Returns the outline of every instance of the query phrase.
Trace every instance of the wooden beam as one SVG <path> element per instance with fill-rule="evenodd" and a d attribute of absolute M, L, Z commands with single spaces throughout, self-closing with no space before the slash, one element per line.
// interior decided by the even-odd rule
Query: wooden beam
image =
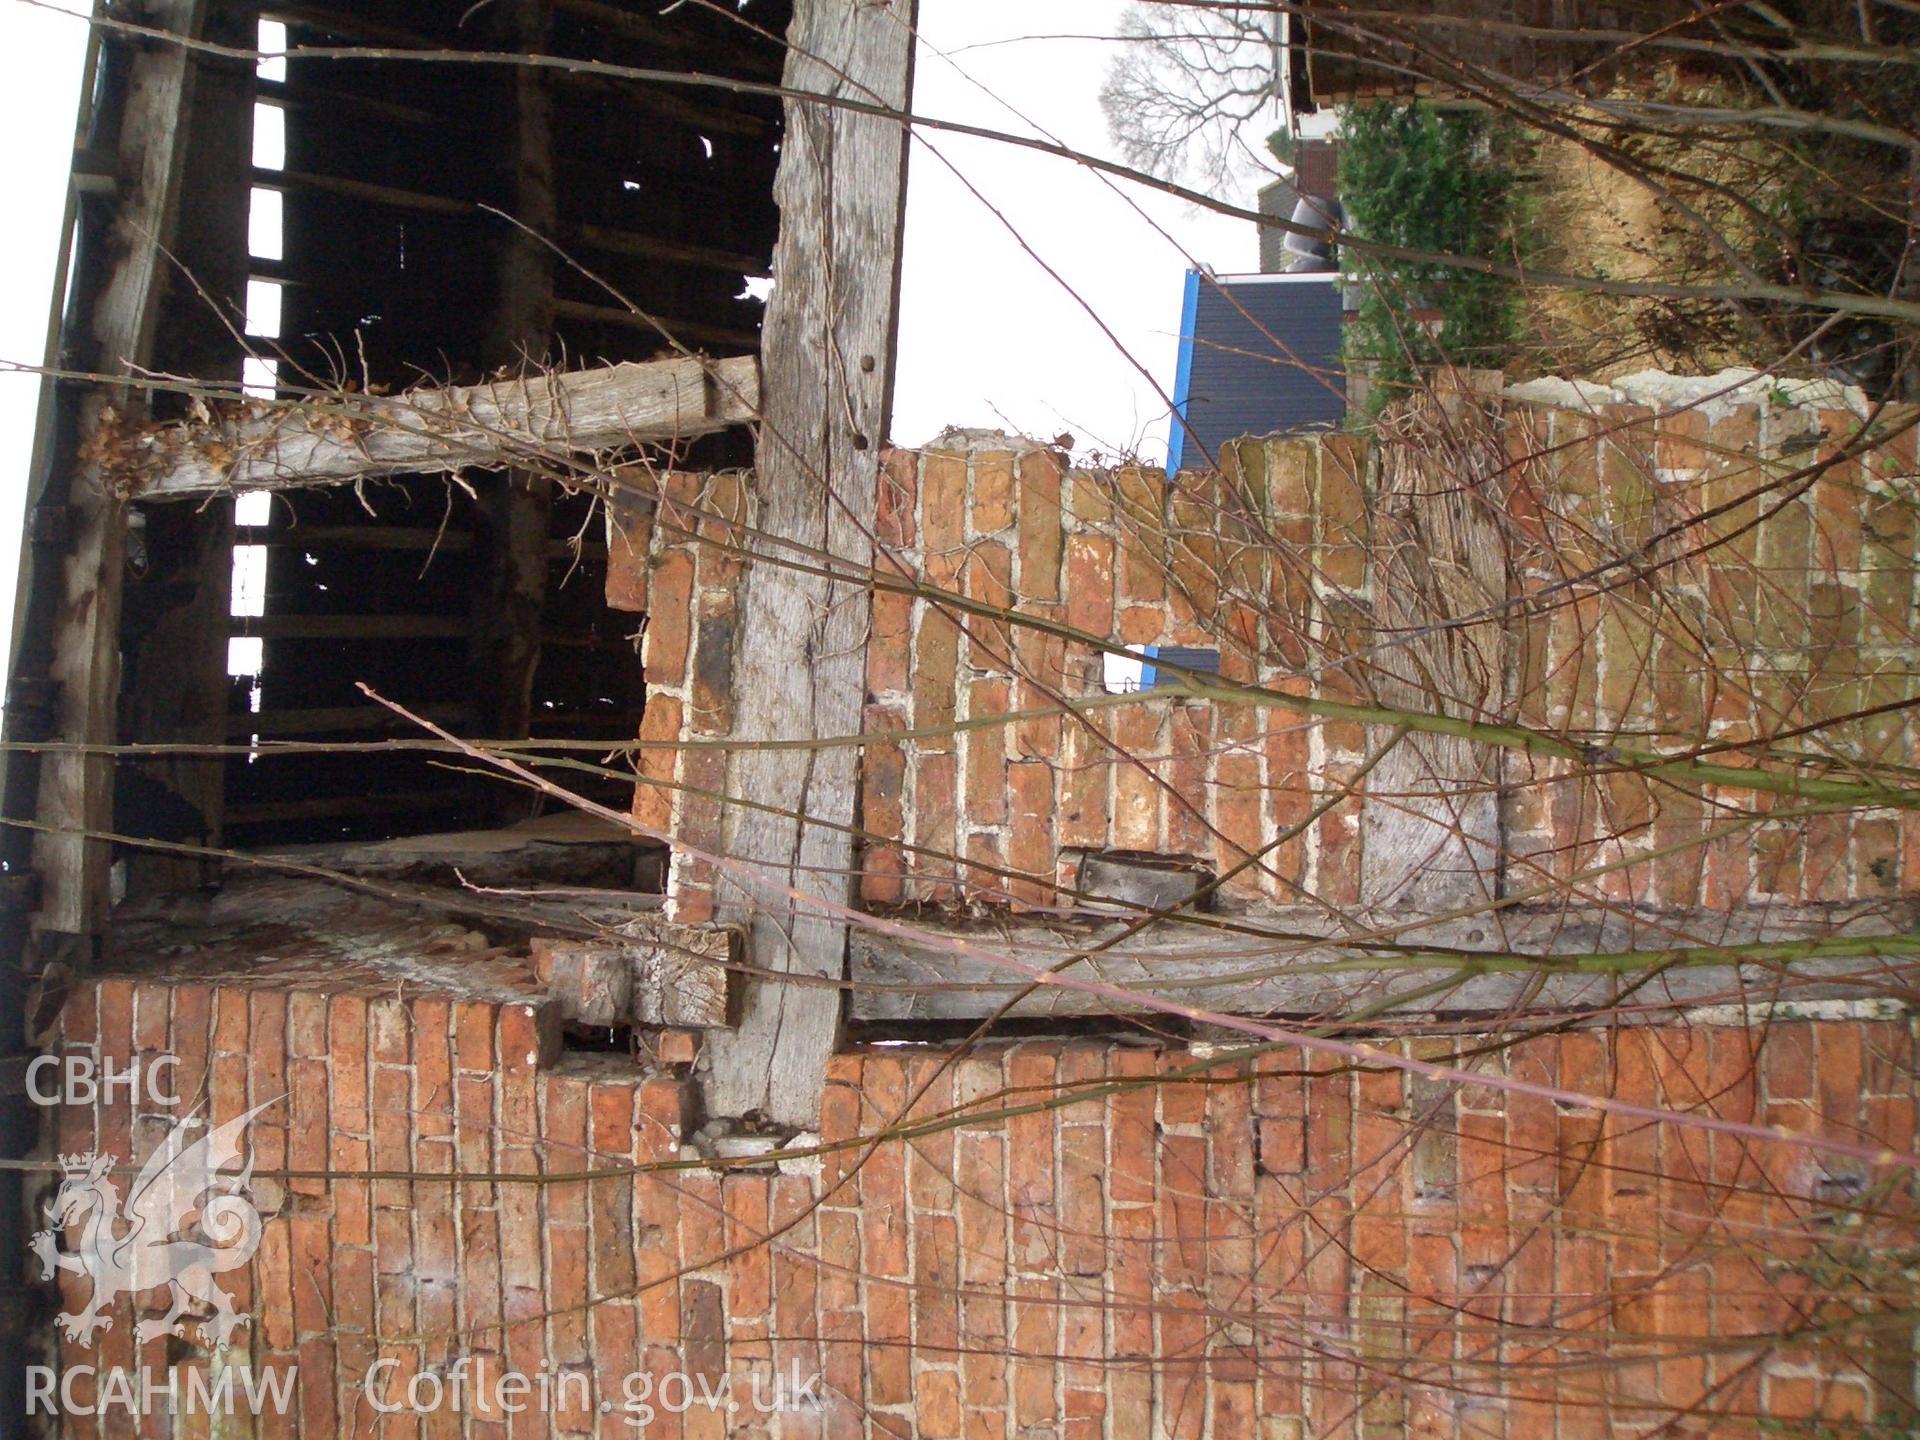
<path fill-rule="evenodd" d="M 704 38 L 686 26 L 634 13 L 599 0 L 555 0 L 555 9 L 627 38 L 641 41 L 652 47 L 684 55 L 699 51 Z M 702 54 L 699 59 L 709 66 L 711 62 Z"/>
<path fill-rule="evenodd" d="M 585 71 L 560 68 L 548 71 L 559 85 L 607 96 L 610 102 L 628 111 L 639 110 L 695 131 L 746 137 L 757 141 L 769 135 L 775 123 L 763 116 L 719 104 L 690 99 L 657 86 L 644 85 L 628 79 Z"/>
<path fill-rule="evenodd" d="M 466 637 L 472 625 L 467 615 L 399 614 L 272 614 L 235 620 L 231 634 L 273 640 L 353 640 L 428 639 Z"/>
<path fill-rule="evenodd" d="M 285 709 L 229 715 L 225 724 L 228 739 L 243 742 L 251 736 L 266 738 L 344 734 L 395 729 L 415 731 L 415 726 L 390 710 L 370 702 L 366 705 Z M 465 730 L 471 722 L 471 708 L 463 704 L 420 704 L 408 706 L 415 714 L 452 729 Z"/>
<path fill-rule="evenodd" d="M 439 214 L 462 218 L 477 218 L 482 215 L 477 202 L 335 176 L 284 170 L 255 170 L 254 183 L 259 188 L 283 191 L 305 189 L 422 213 Z"/>
<path fill-rule="evenodd" d="M 509 470 L 476 480 L 477 521 L 488 541 L 481 549 L 482 573 L 476 577 L 472 653 L 474 689 L 488 736 L 521 739 L 530 733 L 534 681 L 540 664 L 548 582 L 553 482 L 534 471 Z M 521 224 L 502 235 L 499 294 L 490 343 L 493 358 L 550 355 L 554 321 L 554 255 L 538 237 L 553 234 L 557 222 L 550 101 L 546 71 L 521 67 L 512 73 L 513 109 L 502 161 L 513 178 L 513 208 Z M 495 12 L 501 46 L 521 54 L 546 51 L 550 14 L 545 0 L 510 0 Z M 476 783 L 473 802 L 483 818 L 506 821 L 525 800 L 513 787 Z"/>
<path fill-rule="evenodd" d="M 641 332 L 666 344 L 664 332 L 682 345 L 692 347 L 705 346 L 752 351 L 760 345 L 761 337 L 748 330 L 721 327 L 663 316 L 649 317 L 624 308 L 560 298 L 555 303 L 555 313 L 562 318 Z"/>
<path fill-rule="evenodd" d="M 758 548 L 777 556 L 789 542 L 832 556 L 859 572 L 871 566 L 879 455 L 887 436 L 906 156 L 905 127 L 889 119 L 791 100 L 774 194 L 782 216 L 763 342 L 766 405 L 757 448 Z M 746 747 L 729 757 L 728 793 L 751 795 L 770 809 L 729 812 L 723 850 L 753 868 L 745 888 L 722 884 L 722 917 L 749 925 L 750 964 L 765 973 L 840 979 L 846 966 L 847 927 L 833 915 L 789 899 L 792 891 L 838 905 L 848 903 L 853 859 L 848 832 L 798 823 L 797 815 L 844 827 L 854 818 L 857 761 L 850 748 L 753 750 L 752 741 L 832 736 L 858 731 L 865 693 L 868 592 L 765 562 L 748 569 L 733 672 L 734 736 Z M 748 979 L 738 1030 L 712 1034 L 706 1100 L 710 1113 L 732 1117 L 756 1111 L 779 1123 L 804 1127 L 817 1123 L 826 1063 L 840 1033 L 841 999 L 836 988 Z M 911 88 L 914 6 L 910 0 L 797 0 L 783 81 L 792 91 L 855 95 L 905 110 Z"/>
<path fill-rule="evenodd" d="M 578 240 L 585 246 L 602 252 L 697 266 L 752 278 L 765 278 L 772 272 L 769 258 L 727 251 L 649 236 L 628 230 L 593 224 L 582 224 L 577 231 Z"/>
<path fill-rule="evenodd" d="M 460 553 L 472 549 L 473 537 L 471 531 L 444 529 L 428 526 L 413 527 L 384 525 L 370 522 L 363 525 L 301 525 L 279 530 L 242 530 L 238 543 L 282 548 L 353 548 L 387 551 L 430 551 L 446 553 Z"/>
<path fill-rule="evenodd" d="M 346 794 L 314 796 L 291 800 L 269 801 L 230 805 L 227 811 L 228 822 L 233 826 L 288 822 L 331 817 L 370 817 L 430 810 L 448 810 L 458 808 L 460 796 L 456 788 L 372 794 Z"/>
<path fill-rule="evenodd" d="M 654 914 L 642 914 L 608 925 L 602 938 L 536 937 L 532 945 L 535 969 L 567 1021 L 596 1027 L 629 1023 L 714 1028 L 727 1026 L 740 940 L 737 930 L 726 926 L 674 924 Z"/>
<path fill-rule="evenodd" d="M 147 362 L 165 273 L 162 249 L 171 239 L 177 211 L 187 115 L 196 69 L 185 47 L 157 45 L 138 49 L 131 57 L 117 143 L 122 192 L 108 247 L 111 263 L 91 306 L 91 332 L 84 350 L 99 370 L 129 374 Z M 57 739 L 96 747 L 117 741 L 120 622 L 127 535 L 126 504 L 102 466 L 88 461 L 73 472 L 68 494 L 73 540 L 62 564 L 48 675 L 55 694 L 52 734 Z M 113 762 L 103 755 L 69 753 L 44 756 L 39 769 L 32 865 L 42 878 L 42 905 L 34 921 L 35 931 L 94 936 L 106 928 L 110 845 L 82 835 L 112 828 Z M 143 18 L 156 28 L 193 37 L 202 33 L 205 0 L 156 0 Z M 90 395 L 79 416 L 83 434 L 93 432 L 115 408 L 123 412 L 138 403 L 129 388 Z"/>
<path fill-rule="evenodd" d="M 752 420 L 759 406 L 758 361 L 745 357 L 716 361 L 682 358 L 504 380 L 469 387 L 415 389 L 395 397 L 344 396 L 317 401 L 248 401 L 223 408 L 211 421 L 174 425 L 124 443 L 113 469 L 122 493 L 146 500 L 202 496 L 234 489 L 282 489 L 347 483 L 377 476 L 477 467 L 491 469 L 561 451 L 594 453 L 696 436 Z"/>
<path fill-rule="evenodd" d="M 1327 971 L 1329 962 L 1362 960 L 1367 953 L 1328 935 L 1325 911 L 1304 909 L 1256 917 L 1259 925 L 1282 939 L 1164 924 L 1075 965 L 1072 975 L 1223 1014 L 1335 1017 L 1399 992 L 1423 992 L 1446 969 L 1399 965 L 1383 954 L 1378 968 Z M 1405 945 L 1546 956 L 1644 950 L 1651 959 L 1665 947 L 1807 940 L 1839 933 L 1873 936 L 1909 933 L 1916 919 L 1915 905 L 1874 905 L 1766 910 L 1625 915 L 1591 906 L 1508 911 L 1499 916 L 1421 923 L 1405 935 Z M 919 925 L 931 938 L 909 940 L 857 930 L 851 943 L 852 1018 L 863 1021 L 971 1021 L 987 1017 L 1026 987 L 1025 978 L 1004 965 L 943 947 L 940 938 L 955 940 L 1044 969 L 1121 933 L 1123 921 L 1081 924 L 950 927 Z M 1620 999 L 1628 973 L 1551 973 L 1545 960 L 1539 968 L 1480 973 L 1442 994 L 1422 993 L 1392 1018 L 1431 1014 L 1502 1015 L 1606 1007 Z M 1627 1001 L 1637 1007 L 1713 1003 L 1732 995 L 1756 993 L 1780 977 L 1776 968 L 1717 966 L 1668 969 Z M 1010 1013 L 1019 1017 L 1073 1017 L 1146 1012 L 1148 1003 L 1129 1004 L 1049 984 L 1020 1002 Z M 1883 985 L 1889 961 L 1884 957 L 1859 957 L 1795 964 L 1794 972 L 1811 983 L 1791 989 L 1791 998 L 1860 993 L 1858 988 L 1819 989 L 1857 975 Z"/>

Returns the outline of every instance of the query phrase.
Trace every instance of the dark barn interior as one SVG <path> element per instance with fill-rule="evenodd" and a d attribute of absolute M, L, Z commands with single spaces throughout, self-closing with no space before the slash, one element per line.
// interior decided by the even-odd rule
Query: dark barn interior
<path fill-rule="evenodd" d="M 386 58 L 399 51 L 510 51 L 777 84 L 791 6 L 778 0 L 676 7 L 670 16 L 600 0 L 433 0 L 400 8 L 365 0 L 322 7 L 221 6 L 208 31 L 236 48 L 380 50 L 381 56 L 238 62 L 201 54 L 185 162 L 175 275 L 156 336 L 154 368 L 170 374 L 337 392 L 471 383 L 541 365 L 575 368 L 671 354 L 670 341 L 715 357 L 755 352 L 778 216 L 771 194 L 783 119 L 778 97 L 649 83 L 557 66 Z M 131 742 L 363 741 L 411 729 L 360 693 L 361 683 L 467 737 L 621 740 L 635 735 L 644 701 L 636 618 L 604 605 L 605 532 L 593 498 L 520 473 L 394 478 L 213 504 L 148 506 L 124 599 L 121 739 Z M 534 800 L 417 750 L 150 761 L 116 785 L 118 832 L 246 848 L 509 824 L 532 813 Z M 701 465 L 747 463 L 751 437 L 739 430 L 693 443 Z M 189 862 L 138 855 L 139 890 L 192 880 Z M 185 397 L 159 395 L 156 414 L 180 413 Z M 251 361 L 235 342 L 244 314 Z"/>

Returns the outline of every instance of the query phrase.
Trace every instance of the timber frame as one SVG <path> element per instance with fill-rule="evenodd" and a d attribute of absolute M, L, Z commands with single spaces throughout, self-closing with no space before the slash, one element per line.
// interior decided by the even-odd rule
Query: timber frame
<path fill-rule="evenodd" d="M 900 121 L 793 98 L 687 96 L 556 70 L 295 64 L 275 79 L 219 52 L 251 49 L 263 14 L 314 42 L 443 49 L 469 7 L 426 3 L 398 29 L 368 2 L 263 7 L 252 0 L 156 0 L 137 35 L 122 22 L 95 29 L 70 202 L 74 303 L 53 319 L 49 351 L 45 383 L 6 710 L 5 843 L 9 976 L 52 977 L 92 966 L 108 927 L 119 774 L 110 748 L 132 741 L 213 747 L 234 739 L 380 730 L 380 714 L 316 692 L 278 709 L 233 710 L 225 644 L 236 494 L 264 490 L 299 501 L 301 523 L 240 534 L 271 553 L 352 578 L 371 564 L 456 566 L 442 599 L 374 614 L 327 608 L 257 616 L 242 632 L 265 643 L 470 644 L 469 703 L 417 696 L 417 710 L 466 734 L 513 739 L 540 719 L 541 648 L 556 644 L 553 578 L 593 557 L 567 534 L 556 477 L 588 491 L 638 447 L 737 464 L 752 421 L 766 544 L 800 541 L 864 567 L 890 403 L 907 139 Z M 497 47 L 564 56 L 624 45 L 633 61 L 726 72 L 905 109 L 914 47 L 912 0 L 758 0 L 745 22 L 691 12 L 674 23 L 583 0 L 514 0 L 483 19 Z M 785 705 L 748 713 L 748 732 L 836 733 L 858 725 L 866 592 L 766 568 L 736 665 L 743 694 L 783 687 L 808 726 L 791 732 Z M 809 1123 L 842 1018 L 837 989 L 747 985 L 740 1027 L 717 1047 L 709 1108 Z M 343 797 L 232 793 L 237 762 L 181 757 L 141 770 L 205 824 L 199 841 L 231 845 L 234 828 L 295 837 L 314 816 L 375 821 L 410 803 L 442 806 L 410 823 L 432 829 L 459 790 L 413 800 L 403 777 L 345 774 Z M 763 868 L 772 903 L 741 893 L 725 917 L 750 921 L 752 966 L 838 977 L 847 933 L 785 896 L 796 876 L 848 866 L 844 833 L 794 822 L 744 825 L 732 841 Z M 280 397 L 242 396 L 237 310 L 250 275 L 282 286 L 289 334 L 332 334 L 337 363 L 316 373 L 280 346 Z M 739 761 L 729 783 L 759 787 L 830 823 L 852 821 L 854 756 L 813 767 Z M 250 105 L 280 106 L 298 143 L 272 172 L 249 163 Z M 287 255 L 248 253 L 248 194 L 277 195 L 288 217 Z M 348 130 L 361 121 L 391 128 L 420 160 L 361 168 Z M 128 596 L 150 540 L 163 543 L 171 609 Z M 459 475 L 474 516 L 469 530 L 423 509 L 440 472 Z M 139 856 L 146 894 L 202 881 L 198 861 Z M 761 333 L 740 279 L 778 272 Z M 593 621 L 583 643 L 636 667 L 632 638 L 617 643 Z M 311 231 L 340 258 L 324 275 L 303 263 Z M 634 108 L 649 117 L 641 150 L 614 137 Z M 471 157 L 441 165 L 440 130 Z M 795 653 L 853 657 L 797 666 Z M 638 722 L 615 709 L 613 740 Z"/>

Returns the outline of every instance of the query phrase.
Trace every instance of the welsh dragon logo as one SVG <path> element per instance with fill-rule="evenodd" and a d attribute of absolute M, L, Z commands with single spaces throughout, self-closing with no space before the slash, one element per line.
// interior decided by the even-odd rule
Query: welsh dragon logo
<path fill-rule="evenodd" d="M 247 1128 L 272 1100 L 192 1140 L 189 1134 L 206 1123 L 189 1116 L 179 1120 L 138 1174 L 124 1203 L 111 1173 L 116 1157 L 92 1153 L 59 1157 L 65 1179 L 45 1211 L 51 1225 L 35 1234 L 29 1244 L 42 1263 L 44 1280 L 61 1271 L 89 1277 L 93 1292 L 84 1311 L 60 1313 L 56 1321 L 66 1338 L 84 1344 L 113 1324 L 106 1308 L 119 1295 L 167 1287 L 171 1303 L 164 1317 L 139 1322 L 135 1338 L 142 1343 L 162 1335 L 183 1336 L 188 1306 L 211 1307 L 212 1316 L 198 1321 L 201 1341 L 225 1347 L 235 1327 L 246 1322 L 212 1277 L 247 1264 L 261 1241 L 260 1215 L 248 1194 L 254 1161 L 241 1150 Z M 64 1251 L 58 1243 L 69 1227 L 81 1226 L 78 1248 Z"/>

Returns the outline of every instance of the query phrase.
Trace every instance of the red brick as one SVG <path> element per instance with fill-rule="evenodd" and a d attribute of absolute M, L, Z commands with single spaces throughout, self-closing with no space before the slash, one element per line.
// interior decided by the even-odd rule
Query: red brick
<path fill-rule="evenodd" d="M 920 458 L 916 451 L 890 447 L 883 455 L 875 524 L 876 539 L 883 546 L 904 547 L 913 545 L 916 537 L 915 516 Z"/>
<path fill-rule="evenodd" d="M 1011 1246 L 1014 1262 L 1022 1268 L 1051 1270 L 1057 1247 L 1055 1228 L 1055 1165 L 1056 1121 L 1050 1111 L 1012 1117 L 1008 1122 L 1008 1203 L 1012 1216 Z M 1058 1058 L 1047 1046 L 1029 1044 L 1017 1047 L 1007 1061 L 1009 1103 L 1018 1106 L 1044 1102 L 1054 1097 Z"/>
<path fill-rule="evenodd" d="M 1013 701 L 1021 712 L 1039 712 L 1021 720 L 1016 727 L 1016 753 L 1028 757 L 1056 761 L 1060 754 L 1062 722 L 1058 709 L 1058 688 L 1066 682 L 1066 640 L 1037 626 L 1021 626 L 1015 630 L 1016 661 L 1020 676 Z M 1064 617 L 1064 606 L 1031 602 L 1024 604 L 1021 612 L 1037 622 L 1059 623 Z"/>
<path fill-rule="evenodd" d="M 956 756 L 946 753 L 923 755 L 919 762 L 916 780 L 916 816 L 913 840 L 923 851 L 912 857 L 912 869 L 920 874 L 951 877 L 955 872 L 952 857 L 957 851 L 957 833 Z M 935 888 L 931 898 L 941 898 L 941 891 Z"/>
<path fill-rule="evenodd" d="M 1076 631 L 1101 639 L 1110 638 L 1114 616 L 1114 542 L 1100 537 L 1076 534 L 1069 537 L 1066 544 L 1066 623 Z"/>
<path fill-rule="evenodd" d="M 911 594 L 879 588 L 873 595 L 867 650 L 867 685 L 871 693 L 884 696 L 904 693 L 909 685 L 912 629 L 915 600 Z"/>
<path fill-rule="evenodd" d="M 972 535 L 991 535 L 1006 530 L 1013 522 L 1014 455 L 1002 452 L 987 452 L 974 455 L 972 489 L 973 494 L 970 531 Z"/>
<path fill-rule="evenodd" d="M 502 1079 L 502 1124 L 524 1135 L 530 1135 L 533 1127 L 530 1110 L 511 1109 L 509 1098 L 530 1100 L 533 1092 L 527 1082 L 534 1073 L 558 1060 L 561 1044 L 560 1011 L 553 1003 L 528 1004 L 515 1003 L 499 1006 L 497 1018 L 498 1063 Z"/>
<path fill-rule="evenodd" d="M 701 1048 L 700 1031 L 686 1029 L 669 1028 L 658 1031 L 653 1038 L 652 1046 L 655 1057 L 663 1064 L 678 1066 L 691 1065 L 697 1058 Z"/>
<path fill-rule="evenodd" d="M 309 1059 L 295 1059 L 288 1062 L 287 1084 L 290 1098 L 287 1163 L 290 1170 L 307 1172 L 306 1177 L 289 1180 L 289 1188 L 299 1194 L 322 1197 L 328 1192 L 326 1176 L 331 1160 L 328 1121 L 328 1075 L 325 1061 Z"/>
<path fill-rule="evenodd" d="M 766 1241 L 770 1224 L 770 1197 L 767 1178 L 750 1174 L 734 1174 L 723 1179 L 722 1192 L 725 1209 L 725 1243 L 731 1255 L 727 1262 L 727 1313 L 731 1330 L 738 1336 L 743 1322 L 756 1322 L 764 1328 L 772 1303 L 771 1251 Z"/>
<path fill-rule="evenodd" d="M 1052 904 L 1056 898 L 1049 882 L 1056 850 L 1051 831 L 1055 806 L 1054 770 L 1040 761 L 1022 761 L 1006 767 L 1012 796 L 1010 865 L 1028 879 L 1014 880 L 1011 889 L 1016 905 L 1041 906 Z"/>
<path fill-rule="evenodd" d="M 963 739 L 966 774 L 966 826 L 997 825 L 1007 820 L 1008 780 L 1006 757 L 1006 727 L 1000 724 L 969 730 Z M 990 719 L 1007 713 L 1011 689 L 1006 679 L 992 678 L 972 681 L 969 692 L 968 713 L 970 720 Z"/>
<path fill-rule="evenodd" d="M 913 727 L 917 730 L 938 730 L 951 725 L 955 718 L 960 632 L 952 608 L 929 603 L 922 606 L 915 639 L 913 668 Z M 953 750 L 955 741 L 949 733 L 924 736 L 915 741 L 922 750 Z"/>
<path fill-rule="evenodd" d="M 608 477 L 616 488 L 608 504 L 608 564 L 605 590 L 606 604 L 612 609 L 643 615 L 648 609 L 649 552 L 652 542 L 655 484 L 640 466 L 620 466 Z"/>
<path fill-rule="evenodd" d="M 135 988 L 134 1025 L 132 1035 L 134 1049 L 145 1054 L 167 1051 L 171 1032 L 170 1014 L 173 986 L 141 982 Z"/>
<path fill-rule="evenodd" d="M 915 1344 L 924 1360 L 941 1364 L 956 1355 L 959 1345 L 959 1246 L 957 1221 L 951 1216 L 936 1214 L 916 1215 L 914 1226 L 914 1286 L 912 1302 Z"/>
<path fill-rule="evenodd" d="M 679 686 L 686 674 L 693 622 L 694 561 L 684 550 L 672 550 L 661 556 L 655 565 L 650 581 L 649 607 L 642 649 L 642 663 L 648 683 L 653 686 Z"/>
<path fill-rule="evenodd" d="M 951 559 L 965 542 L 966 489 L 966 462 L 963 456 L 929 452 L 923 457 L 921 473 L 921 529 L 923 548 L 929 557 L 944 556 Z"/>
<path fill-rule="evenodd" d="M 1061 498 L 1062 472 L 1060 458 L 1050 451 L 1030 451 L 1019 460 L 1018 522 L 1019 526 L 1019 591 L 1024 600 L 1056 601 L 1060 599 L 1060 574 L 1063 551 Z"/>
<path fill-rule="evenodd" d="M 996 611 L 1007 612 L 1013 609 L 1012 554 L 1006 545 L 997 541 L 978 541 L 970 547 L 963 575 L 967 597 Z M 1014 659 L 1012 632 L 1007 620 L 971 611 L 965 625 L 968 635 L 967 664 L 975 670 L 1011 673 Z"/>
<path fill-rule="evenodd" d="M 1062 750 L 1058 833 L 1060 847 L 1104 848 L 1107 844 L 1110 815 L 1108 788 L 1112 771 L 1109 748 L 1099 736 L 1109 733 L 1114 720 L 1109 712 L 1071 718 L 1068 723 Z"/>
<path fill-rule="evenodd" d="M 363 1135 L 368 1132 L 367 1003 L 358 996 L 334 995 L 328 1007 L 330 1077 L 333 1127 Z"/>
<path fill-rule="evenodd" d="M 906 754 L 902 744 L 870 739 L 862 753 L 859 826 L 872 838 L 863 842 L 861 898 L 871 903 L 897 903 L 903 896 L 899 877 L 907 866 L 900 848 L 880 842 L 886 839 L 905 839 L 907 834 L 904 804 L 907 769 Z M 906 728 L 906 716 L 896 708 L 869 704 L 864 713 L 863 732 L 870 737 Z"/>
<path fill-rule="evenodd" d="M 494 1035 L 497 1007 L 489 1002 L 460 1001 L 453 1005 L 453 1054 L 459 1070 L 469 1074 L 492 1074 L 495 1062 Z"/>
<path fill-rule="evenodd" d="M 676 697 L 655 692 L 647 696 L 639 737 L 648 747 L 639 752 L 633 816 L 639 826 L 651 833 L 662 837 L 671 833 L 678 751 L 677 746 L 682 736 L 683 706 Z"/>
<path fill-rule="evenodd" d="M 1160 851 L 1161 814 L 1165 800 L 1161 779 L 1146 761 L 1166 748 L 1163 736 L 1166 706 L 1144 700 L 1121 709 L 1116 720 L 1113 795 L 1111 806 L 1111 843 L 1117 848 L 1145 852 Z"/>
<path fill-rule="evenodd" d="M 441 1138 L 453 1134 L 453 1045 L 451 1041 L 452 1007 L 439 997 L 413 1001 L 413 1100 L 420 1136 Z"/>
<path fill-rule="evenodd" d="M 1016 1427 L 1023 1431 L 1048 1425 L 1059 1417 L 1057 1393 L 1059 1367 L 1043 1360 L 1021 1360 L 1023 1356 L 1044 1357 L 1059 1354 L 1058 1283 L 1051 1281 L 1019 1280 L 1011 1286 L 1013 1323 L 1012 1418 Z"/>
<path fill-rule="evenodd" d="M 959 1375 L 953 1370 L 926 1369 L 917 1376 L 915 1415 L 917 1419 L 917 1433 L 929 1440 L 954 1440 L 962 1434 L 962 1407 Z"/>

